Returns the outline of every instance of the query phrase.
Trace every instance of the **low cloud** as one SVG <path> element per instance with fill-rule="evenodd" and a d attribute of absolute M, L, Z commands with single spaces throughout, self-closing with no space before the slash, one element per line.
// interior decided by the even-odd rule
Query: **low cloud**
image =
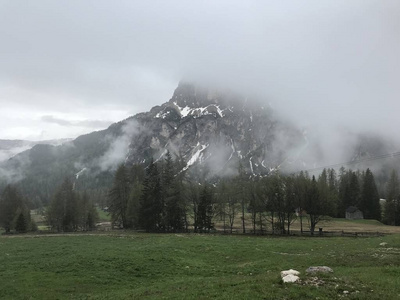
<path fill-rule="evenodd" d="M 110 145 L 108 149 L 104 155 L 100 157 L 96 165 L 99 166 L 102 171 L 111 170 L 115 170 L 117 166 L 121 163 L 125 162 L 128 154 L 129 154 L 129 146 L 134 136 L 140 132 L 140 127 L 138 123 L 134 120 L 129 120 L 121 127 L 121 134 L 117 136 L 111 136 L 105 137 L 110 140 Z"/>
<path fill-rule="evenodd" d="M 61 126 L 75 126 L 79 127 L 96 128 L 96 129 L 109 127 L 108 126 L 112 123 L 111 121 L 97 120 L 90 120 L 74 121 L 70 121 L 65 119 L 59 118 L 50 115 L 46 115 L 41 117 L 41 121 L 49 123 L 57 124 Z"/>

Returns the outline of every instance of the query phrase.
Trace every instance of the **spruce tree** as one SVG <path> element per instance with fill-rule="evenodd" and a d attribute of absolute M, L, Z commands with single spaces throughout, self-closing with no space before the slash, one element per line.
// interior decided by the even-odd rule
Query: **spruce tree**
<path fill-rule="evenodd" d="M 364 218 L 380 220 L 381 218 L 380 198 L 377 189 L 375 182 L 374 177 L 370 169 L 367 169 L 364 176 L 362 191 L 361 196 L 360 207 L 359 207 L 364 214 Z"/>
<path fill-rule="evenodd" d="M 28 225 L 27 224 L 24 214 L 21 212 L 18 217 L 16 221 L 15 230 L 19 233 L 23 233 L 27 232 Z"/>
<path fill-rule="evenodd" d="M 384 209 L 384 214 L 385 222 L 390 225 L 400 225 L 400 224 L 397 224 L 396 220 L 396 216 L 398 213 L 399 208 L 398 207 L 398 199 L 400 195 L 400 189 L 398 176 L 396 171 L 392 170 L 390 178 L 387 184 L 386 191 L 386 201 Z"/>
<path fill-rule="evenodd" d="M 146 175 L 143 184 L 143 190 L 142 195 L 140 200 L 140 204 L 139 225 L 148 231 L 162 231 L 164 230 L 162 221 L 163 205 L 160 175 L 158 169 L 157 164 L 151 161 L 149 165 L 146 170 Z"/>
<path fill-rule="evenodd" d="M 0 224 L 4 229 L 8 233 L 15 228 L 17 220 L 20 214 L 22 213 L 26 223 L 26 230 L 29 227 L 31 218 L 30 217 L 30 211 L 27 205 L 27 199 L 23 198 L 17 188 L 11 185 L 7 185 L 4 190 L 0 198 Z"/>
<path fill-rule="evenodd" d="M 72 182 L 67 178 L 65 178 L 63 183 L 58 189 L 50 203 L 48 208 L 46 212 L 46 216 L 47 222 L 50 226 L 58 231 L 73 231 L 78 229 L 80 224 L 79 213 L 80 213 L 78 205 L 79 201 L 79 195 L 74 191 Z"/>
<path fill-rule="evenodd" d="M 203 232 L 204 231 L 209 232 L 213 227 L 213 225 L 212 220 L 214 211 L 213 202 L 213 197 L 211 189 L 207 183 L 204 183 L 200 194 L 198 207 L 197 220 L 196 228 Z"/>
<path fill-rule="evenodd" d="M 130 224 L 129 223 L 127 217 L 127 213 L 128 203 L 130 195 L 130 185 L 128 173 L 126 167 L 122 163 L 118 168 L 115 174 L 114 179 L 113 185 L 109 192 L 108 198 L 109 200 L 109 207 L 108 209 L 111 215 L 112 221 L 113 223 L 117 223 L 120 227 L 124 228 L 128 228 Z"/>

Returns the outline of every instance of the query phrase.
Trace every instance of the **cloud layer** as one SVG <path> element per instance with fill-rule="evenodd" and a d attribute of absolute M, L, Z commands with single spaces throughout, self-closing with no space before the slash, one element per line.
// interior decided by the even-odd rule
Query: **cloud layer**
<path fill-rule="evenodd" d="M 0 6 L 0 38 L 2 45 L 0 60 L 0 138 L 32 139 L 70 137 L 104 127 L 109 123 L 149 109 L 168 100 L 179 80 L 183 78 L 230 87 L 242 92 L 260 95 L 285 117 L 318 135 L 338 135 L 338 129 L 384 133 L 389 136 L 397 134 L 400 89 L 400 23 L 398 19 L 400 3 L 394 0 L 380 1 L 365 0 L 339 1 L 158 1 L 56 1 L 44 0 L 39 2 L 23 1 L 1 1 Z"/>

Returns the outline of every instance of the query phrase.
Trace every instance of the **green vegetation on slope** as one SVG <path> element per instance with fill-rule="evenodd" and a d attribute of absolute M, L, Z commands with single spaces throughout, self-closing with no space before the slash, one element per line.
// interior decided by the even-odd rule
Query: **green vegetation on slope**
<path fill-rule="evenodd" d="M 161 298 L 178 299 L 203 299 L 207 298 L 230 299 L 322 299 L 336 299 L 345 295 L 343 291 L 348 291 L 346 299 L 394 299 L 400 297 L 400 234 L 376 238 L 322 238 L 226 236 L 221 235 L 141 234 L 124 233 L 111 235 L 67 235 L 33 238 L 26 236 L 0 238 L 0 299 L 157 299 Z M 305 275 L 305 268 L 315 265 L 328 265 L 335 273 L 319 277 L 324 283 L 317 287 L 310 284 L 312 277 Z M 302 284 L 281 284 L 279 275 L 280 271 L 291 268 L 301 271 Z M 386 241 L 386 246 L 379 245 Z"/>

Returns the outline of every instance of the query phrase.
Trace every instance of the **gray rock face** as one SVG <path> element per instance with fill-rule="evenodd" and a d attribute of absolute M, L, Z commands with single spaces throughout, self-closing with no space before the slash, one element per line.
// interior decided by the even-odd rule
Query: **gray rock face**
<path fill-rule="evenodd" d="M 65 176 L 76 178 L 75 185 L 77 189 L 108 189 L 112 181 L 113 172 L 118 164 L 123 163 L 129 166 L 133 164 L 148 164 L 152 158 L 155 161 L 162 159 L 168 150 L 172 155 L 183 159 L 182 170 L 190 170 L 196 168 L 207 170 L 210 176 L 237 175 L 239 160 L 248 174 L 267 174 L 275 170 L 293 164 L 293 159 L 307 143 L 303 133 L 288 122 L 281 121 L 275 117 L 271 108 L 263 101 L 255 101 L 228 91 L 217 91 L 198 87 L 192 84 L 180 83 L 169 101 L 159 106 L 153 107 L 149 112 L 141 113 L 120 122 L 113 124 L 107 129 L 84 135 L 60 146 L 37 145 L 5 162 L 0 162 L 0 183 L 6 181 L 18 182 L 26 195 L 37 196 L 32 187 L 39 192 L 46 191 L 40 198 L 47 199 L 54 193 L 53 188 L 60 185 Z M 4 181 L 2 174 L 7 174 Z"/>
<path fill-rule="evenodd" d="M 271 109 L 267 106 L 258 105 L 254 102 L 228 92 L 224 93 L 202 89 L 190 84 L 181 83 L 175 91 L 170 101 L 160 106 L 154 108 L 148 113 L 138 115 L 134 117 L 141 129 L 139 134 L 131 138 L 127 162 L 138 163 L 148 160 L 152 157 L 156 159 L 162 156 L 168 150 L 174 155 L 184 157 L 188 168 L 195 163 L 206 164 L 216 173 L 232 172 L 238 165 L 240 159 L 250 174 L 270 173 L 284 163 L 288 157 L 288 153 L 294 149 L 302 147 L 306 142 L 302 133 L 294 127 L 276 120 Z"/>
<path fill-rule="evenodd" d="M 334 271 L 329 267 L 325 266 L 324 266 L 313 266 L 309 267 L 306 271 L 306 273 L 330 273 Z"/>

